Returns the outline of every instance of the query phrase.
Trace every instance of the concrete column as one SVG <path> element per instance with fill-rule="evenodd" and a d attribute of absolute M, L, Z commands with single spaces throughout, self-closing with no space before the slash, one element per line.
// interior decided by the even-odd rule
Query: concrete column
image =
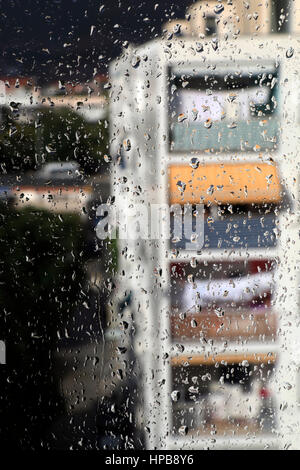
<path fill-rule="evenodd" d="M 187 11 L 191 16 L 190 20 L 191 24 L 192 35 L 196 37 L 203 35 L 207 36 L 207 26 L 213 17 L 216 22 L 216 32 L 218 36 L 230 36 L 240 34 L 268 34 L 271 30 L 271 17 L 272 9 L 271 0 L 253 0 L 249 1 L 237 0 L 229 4 L 226 2 L 218 3 L 214 0 L 202 0 L 191 6 Z"/>
<path fill-rule="evenodd" d="M 172 20 L 165 23 L 164 24 L 162 30 L 163 32 L 166 31 L 173 34 L 178 35 L 185 35 L 183 36 L 191 35 L 191 24 L 189 21 L 181 19 L 175 19 L 177 20 Z"/>
<path fill-rule="evenodd" d="M 213 0 L 207 1 L 200 1 L 193 5 L 188 10 L 188 14 L 190 14 L 190 19 L 192 32 L 192 36 L 199 37 L 202 35 L 206 36 L 208 33 L 207 29 L 211 21 L 215 20 L 216 32 L 218 36 L 223 36 L 227 34 L 230 36 L 237 33 L 240 28 L 237 4 L 235 3 L 229 5 L 224 2 L 219 4 Z"/>
<path fill-rule="evenodd" d="M 244 31 L 244 34 L 269 34 L 271 31 L 271 21 L 272 7 L 271 0 L 252 0 L 247 2 L 241 2 L 242 13 L 241 13 Z"/>
<path fill-rule="evenodd" d="M 290 28 L 289 29 L 292 34 L 299 34 L 300 32 L 300 0 L 291 0 L 290 6 L 289 21 Z"/>

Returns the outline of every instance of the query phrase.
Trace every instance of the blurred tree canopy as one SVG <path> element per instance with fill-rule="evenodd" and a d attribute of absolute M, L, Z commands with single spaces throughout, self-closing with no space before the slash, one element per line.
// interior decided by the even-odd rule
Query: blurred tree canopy
<path fill-rule="evenodd" d="M 0 259 L 0 306 L 2 314 L 0 318 L 0 337 L 6 340 L 7 354 L 7 365 L 0 368 L 0 418 L 1 424 L 0 439 L 1 443 L 7 442 L 23 448 L 35 448 L 41 446 L 51 423 L 61 412 L 63 405 L 59 390 L 59 380 L 56 376 L 53 353 L 58 346 L 59 335 L 64 335 L 65 317 L 73 318 L 75 308 L 80 304 L 84 282 L 84 239 L 83 228 L 77 215 L 59 215 L 28 209 L 18 212 L 1 205 L 0 210 L 0 251 L 2 255 Z"/>
<path fill-rule="evenodd" d="M 32 111 L 27 115 L 18 117 L 7 108 L 2 108 L 0 127 L 0 173 L 21 172 L 38 169 L 43 163 L 53 161 L 77 161 L 87 176 L 96 173 L 105 171 L 107 167 L 103 157 L 108 151 L 108 124 L 106 120 L 95 123 L 86 121 L 74 111 L 64 108 L 55 109 L 55 108 Z"/>

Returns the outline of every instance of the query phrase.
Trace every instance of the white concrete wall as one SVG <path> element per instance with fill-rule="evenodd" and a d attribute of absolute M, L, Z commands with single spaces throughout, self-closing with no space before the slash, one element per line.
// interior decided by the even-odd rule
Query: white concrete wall
<path fill-rule="evenodd" d="M 289 19 L 289 29 L 292 34 L 299 34 L 300 32 L 300 0 L 291 0 L 290 6 Z"/>
<path fill-rule="evenodd" d="M 242 0 L 238 1 L 233 1 L 231 5 L 224 2 L 219 4 L 214 0 L 202 0 L 188 8 L 188 14 L 190 14 L 190 21 L 191 25 L 190 32 L 191 36 L 199 37 L 207 35 L 206 26 L 208 17 L 216 17 L 217 33 L 220 36 L 228 35 L 229 36 L 241 34 L 268 34 L 271 30 L 271 22 L 272 6 L 270 0 L 252 0 L 247 2 Z M 220 10 L 218 14 L 218 6 Z M 221 5 L 223 9 L 221 12 Z"/>

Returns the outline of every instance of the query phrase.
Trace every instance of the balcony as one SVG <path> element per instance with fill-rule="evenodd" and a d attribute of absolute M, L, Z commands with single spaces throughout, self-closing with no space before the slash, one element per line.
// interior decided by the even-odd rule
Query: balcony
<path fill-rule="evenodd" d="M 251 217 L 238 215 L 227 217 L 223 220 L 214 219 L 209 217 L 204 221 L 204 242 L 203 249 L 237 249 L 264 248 L 275 247 L 277 242 L 276 235 L 276 219 L 275 214 L 263 214 L 265 215 L 253 214 Z M 192 242 L 183 236 L 182 240 L 176 241 L 172 240 L 172 248 L 181 249 L 185 249 L 187 244 Z M 173 220 L 171 220 L 171 233 L 173 233 Z"/>
<path fill-rule="evenodd" d="M 227 122 L 214 122 L 209 129 L 205 128 L 203 123 L 191 123 L 187 124 L 175 122 L 171 124 L 171 150 L 177 152 L 205 151 L 209 149 L 209 152 L 244 151 L 274 150 L 278 144 L 279 129 L 278 120 L 274 119 L 259 121 L 260 120 L 247 121 L 238 121 L 235 128 L 230 128 L 231 124 Z"/>
<path fill-rule="evenodd" d="M 243 340 L 252 341 L 258 341 L 263 338 L 266 341 L 274 341 L 276 338 L 276 331 L 277 327 L 276 314 L 270 309 L 261 308 L 253 309 L 246 308 L 242 309 L 227 309 L 222 317 L 217 316 L 213 311 L 205 310 L 199 313 L 188 313 L 184 318 L 174 309 L 170 319 L 172 340 L 184 342 L 198 342 L 200 337 L 222 341 L 226 340 L 233 341 Z"/>

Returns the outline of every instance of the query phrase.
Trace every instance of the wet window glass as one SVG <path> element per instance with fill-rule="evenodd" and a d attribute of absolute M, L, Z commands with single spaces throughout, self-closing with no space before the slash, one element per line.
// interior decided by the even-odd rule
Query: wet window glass
<path fill-rule="evenodd" d="M 1 5 L 0 28 L 0 446 L 15 450 L 97 450 L 100 464 L 126 464 L 135 468 L 146 463 L 201 464 L 198 451 L 209 449 L 300 449 L 300 342 L 299 300 L 300 206 L 300 91 L 300 0 L 202 0 L 160 1 L 12 0 Z"/>

